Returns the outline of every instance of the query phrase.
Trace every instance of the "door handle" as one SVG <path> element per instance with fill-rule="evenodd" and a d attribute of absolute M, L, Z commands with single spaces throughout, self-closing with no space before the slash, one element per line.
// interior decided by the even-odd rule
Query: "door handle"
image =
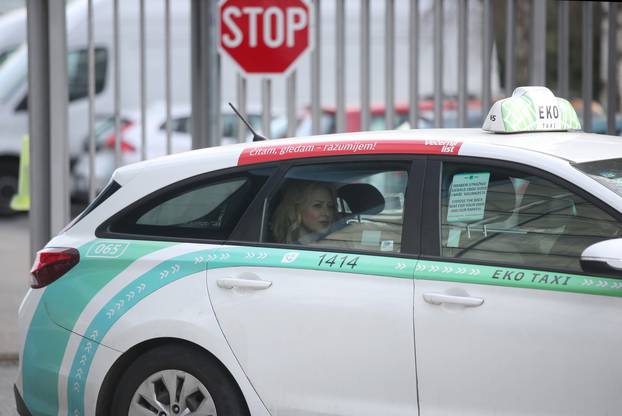
<path fill-rule="evenodd" d="M 450 295 L 438 293 L 424 293 L 423 296 L 424 300 L 429 303 L 434 305 L 447 304 L 455 304 L 464 306 L 469 307 L 475 307 L 480 306 L 484 303 L 484 299 L 475 297 L 465 296 L 460 296 Z"/>
<path fill-rule="evenodd" d="M 255 279 L 233 278 L 224 278 L 217 280 L 217 286 L 224 289 L 228 289 L 241 288 L 255 290 L 262 290 L 267 289 L 272 286 L 272 282 L 263 280 Z"/>

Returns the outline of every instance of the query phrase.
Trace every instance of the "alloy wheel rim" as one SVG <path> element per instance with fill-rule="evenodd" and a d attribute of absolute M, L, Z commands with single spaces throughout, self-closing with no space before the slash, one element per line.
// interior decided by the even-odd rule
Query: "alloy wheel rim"
<path fill-rule="evenodd" d="M 142 382 L 133 395 L 129 410 L 128 416 L 217 416 L 216 408 L 213 400 L 206 387 L 194 376 L 184 371 L 171 369 L 167 369 L 155 373 Z"/>

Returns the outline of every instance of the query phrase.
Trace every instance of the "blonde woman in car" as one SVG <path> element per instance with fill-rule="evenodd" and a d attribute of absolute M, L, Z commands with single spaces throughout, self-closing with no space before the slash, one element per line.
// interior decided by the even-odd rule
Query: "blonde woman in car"
<path fill-rule="evenodd" d="M 271 227 L 274 241 L 279 243 L 296 244 L 310 244 L 322 238 L 330 232 L 335 220 L 336 208 L 336 194 L 333 187 L 325 183 L 309 181 L 297 182 L 288 185 L 279 204 L 273 214 Z"/>

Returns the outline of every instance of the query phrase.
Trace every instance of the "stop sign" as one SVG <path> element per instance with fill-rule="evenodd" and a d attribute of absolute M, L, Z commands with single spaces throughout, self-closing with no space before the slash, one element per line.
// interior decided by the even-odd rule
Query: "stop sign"
<path fill-rule="evenodd" d="M 230 56 L 246 74 L 255 74 L 272 75 L 285 73 L 292 69 L 297 60 L 311 48 L 312 36 L 311 31 L 313 15 L 312 7 L 304 0 L 223 0 L 220 4 L 220 50 Z"/>

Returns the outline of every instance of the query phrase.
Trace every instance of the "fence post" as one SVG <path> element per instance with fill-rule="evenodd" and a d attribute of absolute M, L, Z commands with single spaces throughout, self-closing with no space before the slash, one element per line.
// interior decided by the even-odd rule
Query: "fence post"
<path fill-rule="evenodd" d="M 557 67 L 558 89 L 558 96 L 568 98 L 568 88 L 569 84 L 568 80 L 569 46 L 569 5 L 567 1 L 558 1 L 558 56 Z"/>
<path fill-rule="evenodd" d="M 530 73 L 530 85 L 540 85 L 544 86 L 546 82 L 546 1 L 535 0 L 532 5 L 532 44 L 530 49 L 532 55 Z"/>
<path fill-rule="evenodd" d="M 587 132 L 592 132 L 592 87 L 593 75 L 592 58 L 593 28 L 593 5 L 589 2 L 584 2 L 582 6 L 583 10 L 582 53 L 582 88 L 583 110 L 583 130 Z"/>
<path fill-rule="evenodd" d="M 218 26 L 218 2 L 214 1 L 192 0 L 191 7 L 191 62 L 192 98 L 192 145 L 193 149 L 219 145 L 221 133 L 220 124 L 220 84 L 221 80 L 220 63 L 220 58 L 218 54 L 219 30 Z"/>
<path fill-rule="evenodd" d="M 67 118 L 67 88 L 65 10 L 65 2 L 57 0 L 46 2 L 27 0 L 28 57 L 30 161 L 31 170 L 30 179 L 31 198 L 30 215 L 30 238 L 31 258 L 34 259 L 35 253 L 45 245 L 53 232 L 57 232 L 64 226 L 69 216 Z M 64 59 L 51 59 L 59 55 Z"/>
<path fill-rule="evenodd" d="M 618 88 L 616 75 L 617 59 L 617 37 L 618 27 L 617 23 L 618 5 L 612 2 L 608 4 L 608 55 L 607 64 L 608 66 L 607 73 L 607 132 L 611 135 L 616 135 L 617 88 Z"/>

